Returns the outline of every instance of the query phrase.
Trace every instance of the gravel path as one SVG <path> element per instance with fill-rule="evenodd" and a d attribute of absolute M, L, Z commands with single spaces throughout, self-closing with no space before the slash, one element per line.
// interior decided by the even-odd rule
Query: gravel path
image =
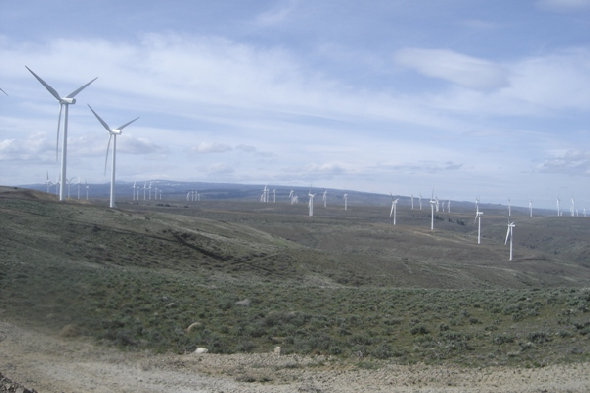
<path fill-rule="evenodd" d="M 241 392 L 352 392 L 476 392 L 480 393 L 505 392 L 590 392 L 590 364 L 558 365 L 534 369 L 495 367 L 479 369 L 467 369 L 454 366 L 398 365 L 385 362 L 367 369 L 360 368 L 352 362 L 337 361 L 322 357 L 280 356 L 273 354 L 252 354 L 218 355 L 214 354 L 160 355 L 132 352 L 122 352 L 112 348 L 97 347 L 82 340 L 55 337 L 0 321 L 0 371 L 6 377 L 40 393 L 107 392 L 222 392 L 226 393 Z"/>

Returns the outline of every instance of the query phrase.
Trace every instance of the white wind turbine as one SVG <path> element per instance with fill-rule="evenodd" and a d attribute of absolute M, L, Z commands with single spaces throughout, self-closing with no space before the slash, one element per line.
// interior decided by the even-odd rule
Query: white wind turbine
<path fill-rule="evenodd" d="M 414 210 L 414 198 L 412 193 L 411 195 L 411 199 L 410 197 L 411 201 L 411 210 Z"/>
<path fill-rule="evenodd" d="M 390 213 L 390 218 L 393 218 L 393 225 L 396 225 L 396 216 L 397 204 L 399 200 L 399 198 L 394 200 L 392 195 L 392 205 Z"/>
<path fill-rule="evenodd" d="M 326 208 L 327 204 L 327 190 L 324 190 L 323 194 L 322 195 L 322 199 L 324 208 Z"/>
<path fill-rule="evenodd" d="M 77 199 L 80 200 L 80 193 L 81 183 L 81 179 L 82 178 L 78 177 L 77 194 Z"/>
<path fill-rule="evenodd" d="M 512 222 L 508 224 L 507 225 L 507 230 L 505 242 L 505 246 L 507 243 L 509 239 L 510 241 L 509 261 L 512 261 L 513 257 L 513 227 L 514 229 L 516 223 Z"/>
<path fill-rule="evenodd" d="M 451 211 L 451 200 L 448 200 L 447 205 L 448 212 L 450 215 Z"/>
<path fill-rule="evenodd" d="M 480 200 L 479 196 L 477 197 L 476 198 L 476 203 L 475 201 L 476 209 L 476 215 L 479 211 L 479 206 Z"/>
<path fill-rule="evenodd" d="M 532 219 L 533 216 L 533 202 L 531 199 L 529 202 L 529 214 Z"/>
<path fill-rule="evenodd" d="M 559 195 L 556 200 L 557 215 L 559 218 L 560 214 L 560 200 Z"/>
<path fill-rule="evenodd" d="M 90 186 L 88 185 L 87 181 L 85 181 L 86 195 L 86 199 L 88 202 L 89 198 L 89 190 Z"/>
<path fill-rule="evenodd" d="M 289 196 L 290 204 L 293 205 L 294 203 L 293 199 L 294 197 L 294 191 L 292 190 L 290 190 Z"/>
<path fill-rule="evenodd" d="M 62 147 L 61 174 L 61 179 L 67 179 L 66 174 L 67 146 L 68 117 L 69 109 L 69 105 L 77 103 L 74 97 L 81 91 L 97 79 L 96 77 L 86 84 L 78 88 L 65 97 L 61 97 L 56 90 L 37 75 L 29 68 L 25 66 L 30 73 L 57 99 L 60 105 L 60 109 L 58 118 L 56 150 L 56 161 L 57 159 L 60 127 L 62 110 L 65 105 L 64 123 L 64 127 Z M 59 200 L 62 201 L 65 199 L 65 181 L 60 181 Z"/>
<path fill-rule="evenodd" d="M 344 199 L 344 210 L 347 211 L 347 207 L 348 195 L 346 192 L 343 197 Z"/>
<path fill-rule="evenodd" d="M 419 194 L 419 209 L 421 212 L 422 208 L 422 196 L 423 195 Z"/>
<path fill-rule="evenodd" d="M 570 212 L 572 217 L 576 216 L 575 215 L 575 201 L 573 197 L 571 199 L 571 203 Z"/>
<path fill-rule="evenodd" d="M 477 211 L 476 213 L 474 222 L 477 221 L 478 221 L 478 237 L 477 244 L 481 244 L 481 217 L 484 213 L 480 211 Z"/>
<path fill-rule="evenodd" d="M 94 111 L 90 105 L 88 106 L 97 119 L 101 124 L 109 133 L 109 139 L 106 152 L 105 159 L 105 174 L 106 172 L 107 162 L 111 139 L 113 140 L 112 167 L 111 175 L 110 194 L 110 201 L 109 208 L 115 208 L 115 183 L 116 161 L 116 149 L 117 135 L 122 134 L 122 130 L 140 118 L 138 117 L 130 121 L 115 129 L 111 129 L 105 121 Z"/>
<path fill-rule="evenodd" d="M 49 188 L 52 184 L 53 183 L 49 180 L 48 173 L 47 171 L 46 174 L 46 192 L 49 193 Z"/>
<path fill-rule="evenodd" d="M 431 212 L 431 231 L 435 230 L 434 229 L 434 211 L 436 203 L 436 201 L 432 199 L 430 200 Z"/>
<path fill-rule="evenodd" d="M 312 217 L 313 215 L 314 200 L 315 194 L 313 194 L 310 192 L 308 193 L 309 197 L 309 216 Z"/>

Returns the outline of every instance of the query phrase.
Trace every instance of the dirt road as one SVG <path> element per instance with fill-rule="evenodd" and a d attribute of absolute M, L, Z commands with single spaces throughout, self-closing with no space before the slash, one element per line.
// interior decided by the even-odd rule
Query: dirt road
<path fill-rule="evenodd" d="M 124 352 L 111 348 L 98 347 L 80 339 L 54 337 L 31 329 L 22 329 L 10 323 L 0 321 L 0 371 L 7 377 L 41 393 L 118 392 L 263 392 L 478 392 L 590 392 L 590 364 L 559 365 L 533 369 L 498 367 L 479 369 L 464 369 L 453 366 L 399 365 L 383 363 L 375 367 L 360 367 L 352 362 L 343 362 L 322 357 L 280 356 L 271 353 L 257 354 L 217 355 L 213 354 L 157 355 L 146 353 Z"/>

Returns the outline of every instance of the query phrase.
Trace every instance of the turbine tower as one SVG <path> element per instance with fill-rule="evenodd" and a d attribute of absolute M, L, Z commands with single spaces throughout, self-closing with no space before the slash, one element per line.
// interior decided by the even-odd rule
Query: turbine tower
<path fill-rule="evenodd" d="M 529 212 L 531 219 L 533 216 L 533 202 L 531 199 L 529 202 Z"/>
<path fill-rule="evenodd" d="M 324 190 L 323 194 L 322 195 L 322 199 L 324 208 L 326 208 L 327 204 L 327 190 Z"/>
<path fill-rule="evenodd" d="M 576 216 L 575 215 L 575 201 L 573 197 L 571 199 L 571 203 L 570 212 L 572 217 Z"/>
<path fill-rule="evenodd" d="M 77 94 L 96 80 L 97 78 L 92 79 L 91 81 L 73 91 L 65 97 L 61 97 L 53 87 L 49 85 L 29 68 L 25 66 L 30 73 L 49 91 L 49 93 L 57 99 L 60 105 L 60 109 L 58 119 L 56 149 L 56 159 L 57 161 L 60 128 L 62 110 L 65 105 L 64 123 L 64 127 L 62 147 L 61 174 L 61 179 L 66 180 L 67 141 L 68 121 L 69 105 L 77 103 L 75 97 Z M 61 181 L 59 191 L 59 200 L 62 201 L 65 199 L 65 181 Z"/>
<path fill-rule="evenodd" d="M 47 171 L 46 174 L 46 192 L 49 193 L 49 189 L 52 184 L 53 183 L 49 180 L 48 173 Z"/>
<path fill-rule="evenodd" d="M 348 195 L 346 192 L 343 197 L 344 199 L 344 210 L 347 211 L 347 207 Z"/>
<path fill-rule="evenodd" d="M 390 218 L 393 218 L 393 225 L 396 225 L 396 216 L 397 204 L 399 200 L 399 198 L 394 200 L 392 195 L 392 205 L 390 213 Z"/>
<path fill-rule="evenodd" d="M 505 246 L 507 243 L 509 239 L 510 241 L 509 261 L 512 261 L 513 257 L 513 227 L 514 229 L 516 223 L 512 222 L 507 225 L 507 230 L 505 242 Z"/>
<path fill-rule="evenodd" d="M 434 212 L 436 201 L 432 199 L 430 200 L 431 212 L 431 231 L 435 230 L 434 229 Z"/>
<path fill-rule="evenodd" d="M 476 213 L 474 222 L 475 224 L 475 221 L 478 221 L 478 238 L 477 243 L 478 245 L 481 244 L 481 217 L 484 213 L 480 211 L 479 211 L 477 212 Z"/>
<path fill-rule="evenodd" d="M 410 198 L 411 200 L 411 210 L 414 210 L 414 198 L 412 193 Z"/>
<path fill-rule="evenodd" d="M 312 217 L 313 215 L 314 200 L 315 194 L 313 194 L 310 192 L 308 193 L 309 197 L 309 216 Z"/>
<path fill-rule="evenodd" d="M 560 214 L 560 200 L 559 195 L 556 200 L 557 211 L 557 215 L 559 218 Z"/>
<path fill-rule="evenodd" d="M 109 139 L 106 152 L 105 159 L 105 174 L 106 172 L 107 162 L 111 139 L 113 140 L 112 167 L 111 177 L 110 192 L 110 201 L 109 208 L 115 208 L 115 182 L 116 160 L 116 149 L 117 135 L 122 134 L 122 130 L 140 118 L 138 117 L 130 121 L 115 129 L 111 129 L 105 121 L 94 111 L 90 105 L 88 106 L 96 118 L 109 133 Z"/>

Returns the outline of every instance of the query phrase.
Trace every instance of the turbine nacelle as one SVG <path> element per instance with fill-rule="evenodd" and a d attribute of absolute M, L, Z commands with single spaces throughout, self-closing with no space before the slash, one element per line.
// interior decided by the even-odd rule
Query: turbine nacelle
<path fill-rule="evenodd" d="M 59 99 L 60 104 L 74 104 L 76 103 L 76 99 L 75 98 L 63 97 Z"/>

